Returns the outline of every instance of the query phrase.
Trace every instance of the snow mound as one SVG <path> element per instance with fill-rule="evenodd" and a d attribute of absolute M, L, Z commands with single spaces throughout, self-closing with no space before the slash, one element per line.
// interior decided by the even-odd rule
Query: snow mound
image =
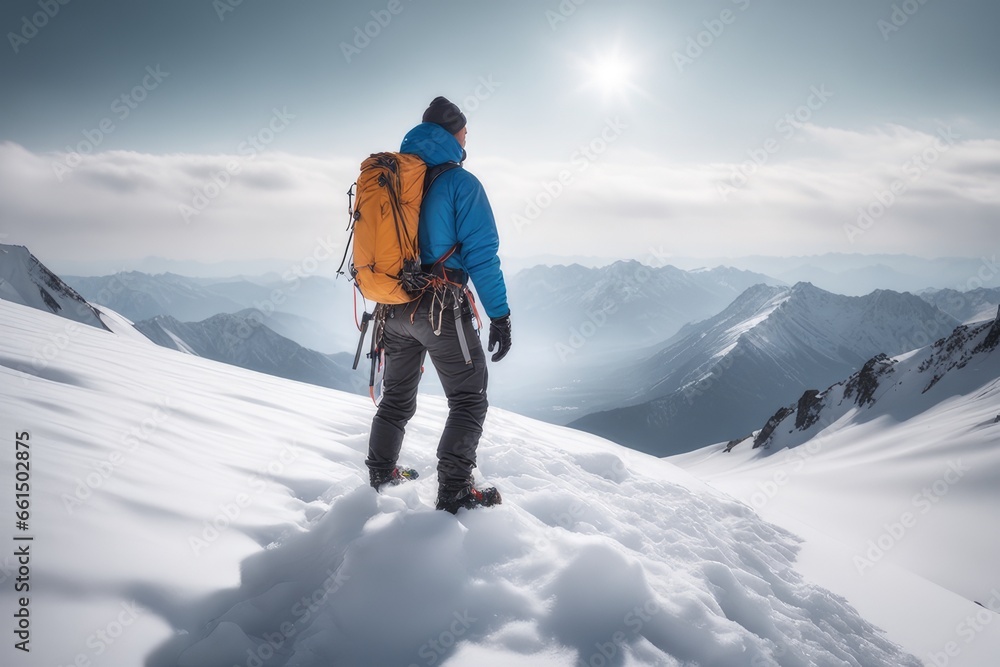
<path fill-rule="evenodd" d="M 0 418 L 32 432 L 37 533 L 45 555 L 34 564 L 33 577 L 46 583 L 37 600 L 62 637 L 39 646 L 39 657 L 55 665 L 100 655 L 91 649 L 94 629 L 120 616 L 123 602 L 143 609 L 123 639 L 102 647 L 107 664 L 206 666 L 447 665 L 918 665 L 839 597 L 807 581 L 794 569 L 798 539 L 672 465 L 592 436 L 492 410 L 479 453 L 480 471 L 505 494 L 502 507 L 450 515 L 433 510 L 436 439 L 448 409 L 444 400 L 421 396 L 421 410 L 408 429 L 404 460 L 419 470 L 422 478 L 378 495 L 367 486 L 363 462 L 372 407 L 357 396 L 269 377 L 82 327 L 46 368 L 48 377 L 24 372 L 5 360 L 29 359 L 34 341 L 62 330 L 61 319 L 0 301 Z"/>
<path fill-rule="evenodd" d="M 742 505 L 656 477 L 677 475 L 665 465 L 654 465 L 656 476 L 643 474 L 613 454 L 593 452 L 581 457 L 572 450 L 609 447 L 590 439 L 567 449 L 538 444 L 537 429 L 508 414 L 494 421 L 491 433 L 504 432 L 503 443 L 486 443 L 480 457 L 505 494 L 505 505 L 492 511 L 464 512 L 457 518 L 430 509 L 436 483 L 423 479 L 378 496 L 355 478 L 329 491 L 329 508 L 302 531 L 282 539 L 243 563 L 241 587 L 198 605 L 213 604 L 215 618 L 164 650 L 167 656 L 179 652 L 178 665 L 239 664 L 256 657 L 263 665 L 356 665 L 465 664 L 458 652 L 474 648 L 492 664 L 515 664 L 523 657 L 550 653 L 554 664 L 642 664 L 771 665 L 850 665 L 913 664 L 839 598 L 806 582 L 793 570 L 796 538 L 760 521 Z M 594 455 L 610 465 L 594 473 Z"/>

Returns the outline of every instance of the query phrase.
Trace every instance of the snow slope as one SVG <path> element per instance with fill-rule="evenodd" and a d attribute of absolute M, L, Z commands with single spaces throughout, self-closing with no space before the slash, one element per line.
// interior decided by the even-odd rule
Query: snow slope
<path fill-rule="evenodd" d="M 809 570 L 856 604 L 932 664 L 1000 665 L 1000 575 L 1000 534 L 995 528 L 1000 496 L 1000 323 L 992 321 L 973 326 L 963 326 L 926 348 L 891 359 L 884 356 L 873 358 L 855 375 L 820 392 L 811 392 L 774 415 L 754 437 L 710 447 L 668 459 L 756 508 L 763 516 L 808 538 L 806 551 L 823 550 L 822 565 Z M 906 609 L 933 610 L 944 618 L 936 627 L 915 628 Z M 901 597 L 898 609 L 887 607 L 881 596 L 888 580 Z M 952 655 L 944 650 L 952 642 Z"/>
<path fill-rule="evenodd" d="M 14 450 L 15 433 L 30 433 L 31 470 L 30 565 L 31 654 L 15 653 L 9 636 L 0 650 L 4 665 L 317 665 L 803 665 L 917 665 L 841 599 L 805 579 L 794 569 L 799 540 L 672 465 L 594 437 L 492 410 L 480 450 L 480 472 L 504 491 L 504 506 L 453 516 L 432 510 L 436 437 L 447 413 L 444 401 L 425 397 L 408 431 L 405 458 L 421 472 L 421 479 L 379 495 L 366 486 L 363 460 L 372 407 L 364 398 L 246 371 L 89 327 L 77 327 L 67 336 L 64 319 L 0 300 L 0 414 L 7 453 Z M 13 613 L 12 556 L 1 559 L 0 610 Z M 58 354 L 40 363 L 32 357 L 37 342 L 65 337 Z M 6 455 L 0 475 L 0 498 L 13 498 L 12 456 Z"/>

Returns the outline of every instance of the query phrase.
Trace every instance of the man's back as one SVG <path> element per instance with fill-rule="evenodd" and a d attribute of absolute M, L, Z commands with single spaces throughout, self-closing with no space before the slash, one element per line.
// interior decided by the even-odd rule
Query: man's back
<path fill-rule="evenodd" d="M 483 186 L 476 177 L 464 169 L 452 169 L 440 175 L 426 194 L 421 209 L 419 228 L 419 242 L 422 264 L 432 265 L 458 243 L 461 244 L 457 252 L 444 263 L 446 267 L 465 271 L 472 281 L 489 317 L 501 317 L 509 312 L 506 297 L 506 290 L 498 256 L 499 238 L 493 213 Z M 417 154 L 429 167 L 449 162 L 461 162 L 464 158 L 464 151 L 454 136 L 436 123 L 425 122 L 413 128 L 405 137 L 400 148 L 400 152 Z"/>

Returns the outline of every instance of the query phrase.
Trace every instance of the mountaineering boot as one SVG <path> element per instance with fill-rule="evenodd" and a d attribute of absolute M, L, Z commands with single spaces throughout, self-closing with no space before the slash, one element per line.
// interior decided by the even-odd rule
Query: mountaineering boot
<path fill-rule="evenodd" d="M 459 508 L 473 509 L 477 507 L 489 507 L 501 504 L 503 500 L 498 490 L 493 487 L 478 489 L 471 485 L 458 491 L 447 491 L 440 488 L 437 500 L 436 509 L 456 514 Z"/>
<path fill-rule="evenodd" d="M 419 475 L 415 469 L 396 466 L 389 470 L 383 469 L 369 468 L 371 486 L 377 491 L 381 491 L 381 488 L 386 485 L 395 486 L 418 478 Z"/>

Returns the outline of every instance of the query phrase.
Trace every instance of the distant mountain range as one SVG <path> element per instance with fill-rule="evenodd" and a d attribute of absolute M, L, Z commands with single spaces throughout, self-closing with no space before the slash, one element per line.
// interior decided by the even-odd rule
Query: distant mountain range
<path fill-rule="evenodd" d="M 860 298 L 832 294 L 804 282 L 788 288 L 761 285 L 750 288 L 719 315 L 684 329 L 661 351 L 620 371 L 636 388 L 632 397 L 617 408 L 587 415 L 569 424 L 647 452 L 666 456 L 734 437 L 749 430 L 769 415 L 774 406 L 789 402 L 810 387 L 824 386 L 859 369 L 869 358 L 878 353 L 898 354 L 930 343 L 953 329 L 959 322 L 916 296 L 881 290 Z"/>
<path fill-rule="evenodd" d="M 714 315 L 750 286 L 760 283 L 777 284 L 781 282 L 762 274 L 721 267 L 708 270 L 684 271 L 671 266 L 651 267 L 635 261 L 620 261 L 601 268 L 589 268 L 578 265 L 562 266 L 537 266 L 518 273 L 509 282 L 509 300 L 519 320 L 532 324 L 522 328 L 519 338 L 531 345 L 538 345 L 562 360 L 581 352 L 583 357 L 594 353 L 629 353 L 635 349 L 661 343 L 686 324 Z"/>
<path fill-rule="evenodd" d="M 959 323 L 985 319 L 1000 301 L 1000 289 L 927 290 L 918 297 L 880 290 L 863 297 L 840 297 L 803 282 L 789 288 L 782 280 L 762 273 L 726 267 L 685 271 L 672 266 L 650 267 L 630 260 L 595 268 L 580 266 L 535 266 L 507 278 L 514 319 L 515 348 L 502 364 L 490 365 L 490 401 L 494 405 L 557 423 L 567 423 L 660 455 L 732 438 L 767 416 L 766 411 L 811 387 L 820 386 L 857 369 L 875 353 L 895 354 L 931 343 Z M 151 275 L 132 271 L 101 277 L 75 277 L 63 283 L 22 248 L 10 250 L 0 269 L 10 273 L 0 290 L 50 311 L 71 309 L 91 325 L 104 327 L 97 303 L 138 323 L 137 329 L 161 345 L 267 373 L 336 388 L 365 392 L 366 376 L 349 370 L 349 356 L 356 344 L 350 283 L 314 276 L 284 280 L 276 274 L 255 278 L 191 278 L 169 273 Z M 815 273 L 856 265 L 878 273 L 881 269 L 861 255 L 815 258 L 788 258 L 770 266 L 788 278 L 804 266 Z M 919 268 L 925 260 L 885 257 L 889 273 Z M 440 392 L 432 372 L 423 390 Z M 941 261 L 952 270 L 959 264 Z"/>
<path fill-rule="evenodd" d="M 923 299 L 962 322 L 967 323 L 981 322 L 993 318 L 1000 304 L 1000 288 L 979 288 L 963 292 L 951 289 L 935 290 L 928 290 L 919 294 Z"/>
<path fill-rule="evenodd" d="M 765 275 L 721 267 L 709 270 L 684 271 L 671 266 L 651 267 L 632 261 L 620 261 L 598 269 L 581 266 L 537 266 L 518 273 L 509 282 L 509 297 L 514 325 L 514 349 L 503 363 L 491 368 L 490 398 L 495 405 L 563 425 L 588 410 L 626 400 L 635 388 L 620 372 L 623 365 L 648 356 L 685 325 L 715 315 L 749 287 L 757 283 L 782 284 Z"/>
<path fill-rule="evenodd" d="M 948 257 L 931 259 L 907 255 L 826 253 L 822 255 L 784 257 L 756 256 L 704 258 L 671 258 L 671 262 L 680 267 L 692 269 L 699 266 L 725 265 L 750 271 L 764 273 L 789 284 L 808 282 L 828 291 L 851 296 L 862 296 L 880 288 L 916 293 L 929 289 L 955 289 L 961 292 L 972 290 L 978 287 L 1000 287 L 1000 268 L 995 255 L 973 258 Z"/>
<path fill-rule="evenodd" d="M 217 314 L 201 322 L 183 323 L 172 317 L 162 316 L 136 323 L 135 327 L 158 345 L 251 370 L 321 386 L 359 393 L 367 393 L 367 382 L 360 372 L 352 372 L 353 355 L 345 353 L 326 355 L 305 348 L 273 331 L 257 319 L 255 311 L 242 311 L 235 314 Z"/>
<path fill-rule="evenodd" d="M 96 277 L 67 277 L 68 281 L 90 302 L 108 307 L 136 322 L 160 316 L 169 316 L 183 322 L 199 322 L 220 313 L 234 313 L 247 309 L 255 309 L 269 328 L 305 347 L 327 353 L 344 352 L 355 349 L 357 332 L 354 326 L 352 289 L 348 282 L 313 276 L 290 276 L 288 281 L 278 277 L 209 279 L 205 278 L 190 278 L 169 273 L 153 275 L 136 272 L 124 272 L 112 275 Z"/>
<path fill-rule="evenodd" d="M 136 273 L 92 279 L 78 279 L 84 289 L 103 304 L 95 306 L 48 269 L 24 247 L 0 245 L 0 299 L 52 313 L 73 321 L 126 335 L 134 339 L 151 341 L 168 348 L 264 373 L 312 384 L 359 393 L 367 393 L 367 380 L 362 373 L 351 370 L 353 355 L 346 353 L 327 355 L 306 348 L 274 331 L 267 325 L 289 320 L 264 314 L 267 309 L 241 309 L 237 312 L 212 314 L 199 322 L 185 323 L 172 316 L 158 316 L 133 324 L 128 316 L 107 305 L 112 302 L 132 314 L 156 311 L 168 307 L 176 312 L 199 314 L 221 307 L 233 308 L 239 299 L 259 298 L 262 287 L 243 281 L 218 284 L 215 290 L 207 288 L 200 281 L 172 275 L 148 276 Z M 303 280 L 302 289 L 306 292 L 313 285 Z"/>

